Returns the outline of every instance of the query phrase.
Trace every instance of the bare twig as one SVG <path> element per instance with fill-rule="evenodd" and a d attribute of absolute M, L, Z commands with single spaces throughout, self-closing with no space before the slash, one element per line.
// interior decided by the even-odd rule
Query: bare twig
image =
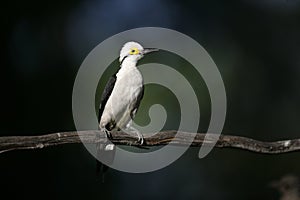
<path fill-rule="evenodd" d="M 0 137 L 0 153 L 14 150 L 27 149 L 36 149 L 63 144 L 80 143 L 89 143 L 106 142 L 105 134 L 103 132 L 95 130 L 91 130 L 89 131 L 74 131 L 35 136 L 18 136 Z M 230 148 L 237 148 L 259 153 L 274 154 L 285 153 L 300 150 L 300 139 L 284 140 L 282 141 L 266 142 L 251 139 L 246 137 L 226 135 L 221 135 L 216 144 L 216 147 L 223 148 L 223 147 Z M 145 142 L 143 146 L 154 146 L 165 145 L 169 143 L 173 145 L 188 145 L 188 141 L 192 141 L 194 134 L 192 133 L 182 132 L 178 132 L 174 130 L 160 132 L 149 138 L 145 138 Z M 129 145 L 138 146 L 136 138 L 123 132 L 113 133 L 113 143 L 123 145 Z M 212 141 L 210 140 L 204 142 L 205 133 L 197 133 L 191 145 L 192 146 L 211 145 Z M 213 138 L 216 134 L 208 134 L 209 137 Z M 176 138 L 173 137 L 177 134 Z M 101 137 L 96 137 L 97 135 Z"/>

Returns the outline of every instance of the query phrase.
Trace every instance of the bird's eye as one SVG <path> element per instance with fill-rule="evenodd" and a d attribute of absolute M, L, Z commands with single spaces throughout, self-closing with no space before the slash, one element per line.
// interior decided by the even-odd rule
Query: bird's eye
<path fill-rule="evenodd" d="M 136 55 L 139 54 L 139 50 L 136 48 L 132 48 L 130 51 L 131 56 L 132 55 Z"/>

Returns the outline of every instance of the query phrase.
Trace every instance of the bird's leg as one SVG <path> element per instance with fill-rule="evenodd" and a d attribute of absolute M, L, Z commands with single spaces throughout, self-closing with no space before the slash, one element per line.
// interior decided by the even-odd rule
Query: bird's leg
<path fill-rule="evenodd" d="M 112 140 L 113 138 L 111 132 L 109 131 L 105 128 L 104 132 L 105 132 L 108 139 Z"/>
<path fill-rule="evenodd" d="M 130 124 L 130 126 L 127 126 L 126 128 L 129 132 L 137 134 L 138 139 L 138 143 L 141 145 L 145 144 L 144 143 L 144 138 L 142 134 L 135 128 Z"/>
<path fill-rule="evenodd" d="M 141 145 L 145 144 L 144 143 L 144 138 L 142 134 L 136 129 L 133 127 L 131 127 L 137 135 L 138 137 L 138 143 Z"/>
<path fill-rule="evenodd" d="M 110 131 L 108 130 L 106 126 L 101 127 L 99 126 L 101 131 L 105 133 L 107 138 L 111 140 L 112 139 L 112 135 Z"/>
<path fill-rule="evenodd" d="M 105 151 L 109 151 L 114 150 L 114 144 L 113 144 L 106 140 L 105 144 L 106 143 L 107 144 L 102 145 L 105 146 L 101 148 L 105 150 Z M 112 131 L 107 130 L 106 126 L 105 128 L 102 128 L 101 131 L 104 132 L 105 132 L 106 136 L 107 139 L 112 140 L 113 138 L 111 132 Z"/>

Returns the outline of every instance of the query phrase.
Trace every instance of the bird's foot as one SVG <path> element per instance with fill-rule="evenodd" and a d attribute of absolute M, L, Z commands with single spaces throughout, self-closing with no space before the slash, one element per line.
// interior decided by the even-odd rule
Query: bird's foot
<path fill-rule="evenodd" d="M 105 132 L 106 136 L 109 140 L 112 140 L 113 138 L 111 133 L 112 132 L 108 131 L 106 128 L 101 130 L 104 132 Z"/>
<path fill-rule="evenodd" d="M 143 136 L 138 130 L 131 126 L 127 126 L 126 129 L 126 131 L 124 131 L 130 133 L 130 135 L 135 134 L 137 135 L 137 139 L 138 139 L 136 143 L 134 143 L 138 145 L 134 145 L 137 147 L 143 149 L 150 149 L 142 145 L 146 144 L 145 143 L 144 137 Z"/>
<path fill-rule="evenodd" d="M 142 134 L 138 132 L 137 135 L 138 135 L 138 139 L 137 143 L 142 146 L 144 143 L 144 138 Z"/>
<path fill-rule="evenodd" d="M 143 135 L 139 132 L 136 132 L 138 136 L 138 141 L 136 142 L 140 145 L 136 146 L 137 147 L 141 149 L 150 149 L 148 147 L 142 146 L 146 143 L 145 142 Z"/>
<path fill-rule="evenodd" d="M 104 146 L 104 150 L 106 151 L 110 151 L 114 150 L 115 146 L 115 145 L 108 141 L 106 141 L 106 144 Z M 109 132 L 107 129 L 103 129 L 102 131 L 105 132 L 106 136 L 107 139 L 112 140 L 113 138 L 110 130 Z"/>
<path fill-rule="evenodd" d="M 107 131 L 106 134 L 107 138 L 111 140 L 113 139 L 112 135 L 110 131 Z"/>

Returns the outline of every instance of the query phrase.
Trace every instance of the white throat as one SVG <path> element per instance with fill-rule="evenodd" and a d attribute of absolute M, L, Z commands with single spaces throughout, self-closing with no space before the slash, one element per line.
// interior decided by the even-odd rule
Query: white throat
<path fill-rule="evenodd" d="M 133 56 L 129 56 L 125 58 L 122 63 L 120 67 L 123 68 L 127 68 L 136 67 L 138 61 L 137 57 Z"/>

